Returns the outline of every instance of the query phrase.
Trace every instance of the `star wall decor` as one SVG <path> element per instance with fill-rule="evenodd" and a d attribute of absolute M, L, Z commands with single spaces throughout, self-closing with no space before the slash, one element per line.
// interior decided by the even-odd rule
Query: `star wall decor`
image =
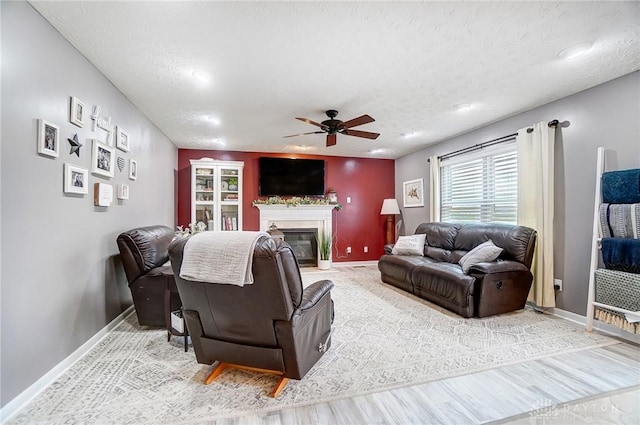
<path fill-rule="evenodd" d="M 75 153 L 79 158 L 80 154 L 80 149 L 83 145 L 83 144 L 79 142 L 78 135 L 76 134 L 78 133 L 74 134 L 73 138 L 68 138 L 68 140 L 71 146 L 70 150 L 70 154 L 71 154 Z"/>

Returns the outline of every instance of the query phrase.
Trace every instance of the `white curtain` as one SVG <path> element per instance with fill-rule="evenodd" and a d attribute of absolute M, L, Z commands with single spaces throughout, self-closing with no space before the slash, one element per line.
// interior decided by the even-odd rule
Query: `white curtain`
<path fill-rule="evenodd" d="M 518 163 L 518 224 L 530 227 L 537 231 L 537 242 L 532 267 L 533 277 L 533 284 L 529 296 L 529 300 L 534 302 L 538 307 L 555 307 L 554 276 L 553 228 L 554 214 L 554 152 L 555 128 L 549 128 L 546 121 L 533 125 L 533 130 L 530 134 L 526 128 L 520 129 L 516 140 Z"/>
<path fill-rule="evenodd" d="M 439 222 L 440 220 L 441 187 L 440 180 L 440 160 L 438 156 L 434 155 L 429 158 L 430 170 L 430 222 Z"/>

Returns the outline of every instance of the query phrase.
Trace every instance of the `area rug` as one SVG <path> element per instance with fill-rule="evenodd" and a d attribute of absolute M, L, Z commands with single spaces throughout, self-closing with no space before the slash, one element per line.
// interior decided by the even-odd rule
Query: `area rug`
<path fill-rule="evenodd" d="M 305 285 L 321 279 L 332 279 L 336 285 L 332 293 L 336 311 L 332 347 L 301 381 L 291 381 L 276 400 L 266 396 L 275 383 L 275 377 L 246 371 L 228 370 L 209 386 L 202 384 L 212 367 L 197 364 L 192 348 L 184 352 L 179 337 L 167 343 L 165 331 L 140 329 L 133 314 L 111 332 L 92 350 L 10 420 L 9 424 L 64 424 L 71 423 L 94 424 L 196 424 L 218 419 L 305 405 L 413 385 L 563 353 L 619 343 L 614 339 L 601 335 L 585 333 L 584 329 L 568 322 L 528 310 L 482 319 L 465 319 L 381 282 L 376 265 L 355 267 L 342 267 L 326 272 L 303 272 Z"/>

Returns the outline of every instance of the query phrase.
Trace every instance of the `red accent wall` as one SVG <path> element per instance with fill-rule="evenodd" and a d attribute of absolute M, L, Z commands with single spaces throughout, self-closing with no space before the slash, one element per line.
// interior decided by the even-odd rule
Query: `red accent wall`
<path fill-rule="evenodd" d="M 395 161 L 387 159 L 369 159 L 297 154 L 288 154 L 180 149 L 178 153 L 178 224 L 185 226 L 189 224 L 191 215 L 190 208 L 190 160 L 204 157 L 229 161 L 244 161 L 243 188 L 243 230 L 259 230 L 259 210 L 252 206 L 252 200 L 258 199 L 259 171 L 258 159 L 262 156 L 296 158 L 325 159 L 325 168 L 326 188 L 332 187 L 337 191 L 339 203 L 344 207 L 340 210 L 333 210 L 334 245 L 332 258 L 334 262 L 349 261 L 376 260 L 382 255 L 385 241 L 385 217 L 380 215 L 383 199 L 395 197 L 394 173 Z M 353 252 L 347 256 L 346 249 L 349 245 Z M 351 197 L 351 204 L 346 202 L 347 197 Z M 365 245 L 370 250 L 364 254 Z"/>

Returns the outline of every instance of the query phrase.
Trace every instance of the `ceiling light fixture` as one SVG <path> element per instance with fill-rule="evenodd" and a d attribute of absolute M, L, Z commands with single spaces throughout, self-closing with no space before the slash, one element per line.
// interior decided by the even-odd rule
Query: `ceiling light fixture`
<path fill-rule="evenodd" d="M 373 149 L 368 152 L 373 155 L 380 154 L 385 152 L 385 149 Z"/>
<path fill-rule="evenodd" d="M 558 53 L 558 56 L 564 59 L 571 59 L 581 55 L 587 52 L 593 46 L 592 43 L 588 43 L 580 43 L 566 48 Z"/>
<path fill-rule="evenodd" d="M 212 138 L 211 140 L 210 138 L 210 143 L 217 145 L 225 145 L 225 143 L 224 139 L 218 138 Z"/>
<path fill-rule="evenodd" d="M 405 139 L 412 138 L 413 138 L 419 135 L 421 133 L 413 131 L 415 132 L 404 133 L 400 135 Z"/>
<path fill-rule="evenodd" d="M 292 147 L 296 150 L 302 151 L 306 151 L 313 150 L 314 148 L 313 146 L 307 145 L 295 145 Z"/>
<path fill-rule="evenodd" d="M 465 112 L 470 110 L 473 109 L 473 105 L 468 103 L 462 103 L 464 104 L 459 104 L 454 106 L 455 111 L 458 112 Z"/>
<path fill-rule="evenodd" d="M 209 74 L 203 71 L 194 71 L 192 74 L 194 78 L 203 83 L 205 83 L 209 82 L 210 78 Z"/>
<path fill-rule="evenodd" d="M 221 120 L 217 117 L 212 115 L 206 117 L 207 121 L 211 122 L 213 125 L 218 126 L 221 124 Z"/>

